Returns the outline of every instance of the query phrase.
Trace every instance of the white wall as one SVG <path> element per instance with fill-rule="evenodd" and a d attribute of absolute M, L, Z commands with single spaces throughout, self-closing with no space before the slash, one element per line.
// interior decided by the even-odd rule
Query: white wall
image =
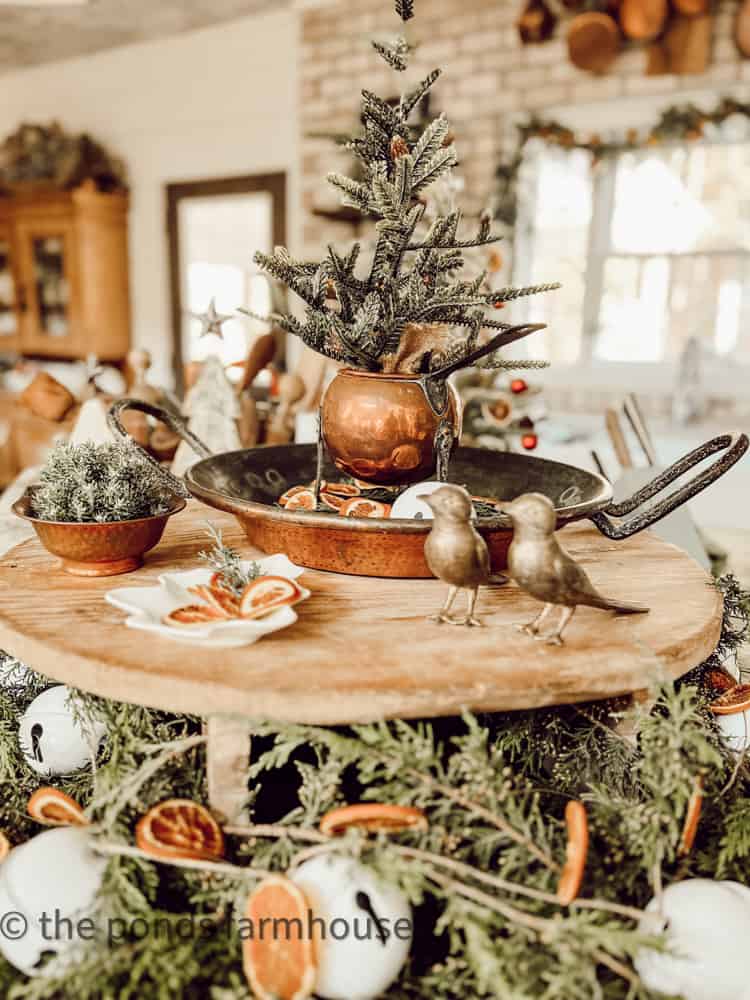
<path fill-rule="evenodd" d="M 0 77 L 0 137 L 9 134 L 22 120 L 46 122 L 55 118 L 70 131 L 88 131 L 127 163 L 131 187 L 130 245 L 134 343 L 149 348 L 154 356 L 154 380 L 169 380 L 170 334 L 168 271 L 164 185 L 169 182 L 285 170 L 289 178 L 288 203 L 289 242 L 297 244 L 297 190 L 298 136 L 297 85 L 298 19 L 288 11 L 246 18 L 183 36 L 125 47 L 70 61 L 51 64 Z M 255 248 L 247 246 L 248 260 Z"/>

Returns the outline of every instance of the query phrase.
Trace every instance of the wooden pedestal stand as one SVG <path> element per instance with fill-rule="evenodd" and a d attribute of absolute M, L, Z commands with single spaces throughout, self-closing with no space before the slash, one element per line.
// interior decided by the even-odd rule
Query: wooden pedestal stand
<path fill-rule="evenodd" d="M 124 627 L 122 613 L 103 601 L 107 589 L 155 583 L 162 572 L 195 567 L 199 550 L 207 548 L 206 519 L 222 528 L 226 542 L 248 554 L 248 546 L 234 520 L 193 502 L 168 525 L 164 539 L 141 570 L 124 577 L 86 580 L 65 575 L 36 540 L 23 542 L 0 561 L 0 647 L 49 677 L 107 698 L 207 717 L 209 793 L 212 806 L 230 822 L 241 820 L 252 719 L 333 725 L 384 719 L 456 715 L 465 709 L 486 712 L 581 702 L 640 692 L 661 676 L 675 679 L 705 659 L 714 649 L 720 633 L 723 604 L 705 573 L 688 556 L 646 532 L 620 543 L 607 540 L 586 522 L 566 528 L 562 536 L 567 549 L 583 564 L 602 593 L 651 606 L 649 615 L 617 617 L 582 607 L 567 632 L 562 649 L 537 643 L 513 629 L 514 622 L 531 620 L 539 605 L 512 585 L 482 589 L 477 609 L 485 628 L 456 628 L 427 621 L 444 600 L 444 586 L 437 581 L 383 580 L 306 571 L 301 579 L 314 595 L 298 608 L 300 622 L 249 647 L 221 651 L 192 647 Z"/>

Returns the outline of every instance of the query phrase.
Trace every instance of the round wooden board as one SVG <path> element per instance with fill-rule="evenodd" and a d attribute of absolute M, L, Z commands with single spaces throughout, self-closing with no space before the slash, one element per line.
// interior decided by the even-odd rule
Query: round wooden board
<path fill-rule="evenodd" d="M 124 627 L 124 614 L 105 602 L 104 593 L 116 587 L 155 583 L 160 572 L 197 566 L 197 552 L 207 547 L 205 520 L 222 527 L 226 541 L 251 556 L 241 531 L 231 518 L 191 502 L 186 511 L 171 520 L 162 542 L 141 570 L 126 576 L 92 580 L 69 577 L 35 539 L 19 545 L 0 562 L 0 647 L 49 677 L 113 699 L 198 715 L 225 714 L 317 724 L 341 724 L 387 718 L 413 718 L 457 714 L 463 710 L 494 711 L 587 701 L 642 690 L 661 675 L 676 678 L 705 659 L 714 650 L 721 627 L 722 600 L 704 572 L 689 557 L 647 532 L 623 542 L 607 541 L 587 521 L 565 528 L 560 538 L 604 594 L 650 606 L 650 615 L 620 616 L 582 607 L 567 630 L 563 648 L 538 643 L 513 629 L 513 623 L 532 619 L 539 606 L 512 584 L 482 588 L 477 608 L 484 628 L 456 628 L 427 621 L 444 600 L 445 588 L 439 581 L 383 580 L 306 571 L 300 580 L 314 593 L 300 608 L 296 625 L 242 649 L 220 650 L 196 648 Z"/>

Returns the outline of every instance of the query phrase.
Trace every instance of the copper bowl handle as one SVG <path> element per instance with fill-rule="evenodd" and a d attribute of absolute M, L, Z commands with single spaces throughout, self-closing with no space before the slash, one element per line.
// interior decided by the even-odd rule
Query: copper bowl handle
<path fill-rule="evenodd" d="M 127 410 L 136 410 L 154 418 L 165 424 L 194 450 L 200 458 L 208 458 L 212 456 L 210 449 L 194 434 L 189 430 L 187 420 L 180 414 L 176 414 L 137 399 L 123 398 L 115 402 L 111 407 L 107 416 L 108 426 L 118 440 L 129 441 L 142 452 L 143 458 L 153 466 L 162 478 L 179 497 L 190 498 L 191 494 L 182 479 L 175 476 L 166 469 L 129 435 L 121 420 L 121 414 Z"/>

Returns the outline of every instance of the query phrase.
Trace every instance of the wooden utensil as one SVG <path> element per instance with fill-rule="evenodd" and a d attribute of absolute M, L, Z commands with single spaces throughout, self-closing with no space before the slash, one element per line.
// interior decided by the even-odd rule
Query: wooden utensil
<path fill-rule="evenodd" d="M 595 73 L 603 73 L 607 71 L 618 54 L 621 46 L 621 37 L 617 24 L 613 18 L 606 14 L 595 12 L 585 12 L 574 17 L 570 24 L 567 40 L 569 58 L 572 64 L 581 69 Z"/>
<path fill-rule="evenodd" d="M 624 413 L 643 451 L 649 467 L 656 464 L 656 455 L 653 443 L 635 394 L 631 393 L 626 397 L 624 405 Z"/>
<path fill-rule="evenodd" d="M 621 426 L 618 413 L 612 408 L 607 408 L 605 412 L 605 417 L 606 427 L 617 459 L 622 469 L 627 469 L 632 468 L 633 464 L 628 445 Z"/>
<path fill-rule="evenodd" d="M 641 41 L 649 41 L 657 37 L 663 30 L 668 17 L 669 9 L 667 0 L 622 0 L 620 11 L 620 24 L 625 35 L 632 40 Z"/>
<path fill-rule="evenodd" d="M 750 0 L 743 0 L 743 1 L 738 11 L 735 26 L 735 41 L 739 50 L 743 56 L 750 58 Z"/>

